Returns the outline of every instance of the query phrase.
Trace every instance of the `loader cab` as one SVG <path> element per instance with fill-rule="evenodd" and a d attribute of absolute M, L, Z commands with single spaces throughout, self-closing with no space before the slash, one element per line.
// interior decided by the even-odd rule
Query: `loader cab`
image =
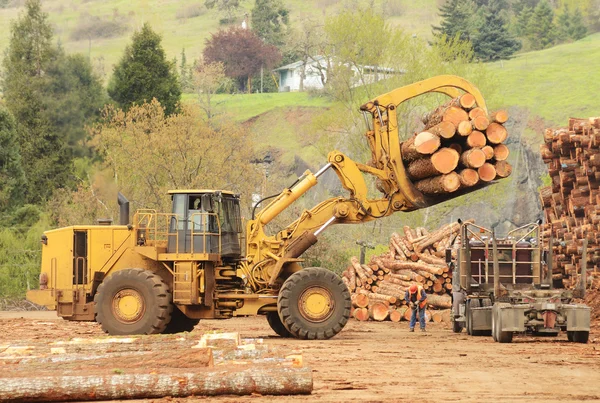
<path fill-rule="evenodd" d="M 242 231 L 239 196 L 227 191 L 203 190 L 178 190 L 169 192 L 172 199 L 172 220 L 170 221 L 168 247 L 168 253 L 200 253 L 219 254 L 225 258 L 239 258 L 241 254 L 241 237 Z"/>

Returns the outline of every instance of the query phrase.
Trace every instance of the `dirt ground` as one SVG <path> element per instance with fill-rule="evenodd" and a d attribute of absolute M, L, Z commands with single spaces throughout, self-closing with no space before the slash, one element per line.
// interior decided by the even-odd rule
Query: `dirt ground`
<path fill-rule="evenodd" d="M 409 333 L 407 323 L 351 321 L 339 335 L 327 341 L 302 341 L 277 337 L 262 317 L 203 321 L 191 332 L 199 335 L 208 330 L 239 331 L 244 338 L 263 338 L 266 344 L 303 354 L 305 364 L 313 369 L 314 390 L 311 396 L 285 396 L 213 397 L 167 398 L 149 401 L 164 402 L 253 402 L 265 400 L 273 402 L 320 402 L 473 401 L 562 401 L 600 400 L 600 329 L 595 325 L 590 336 L 590 342 L 584 345 L 568 343 L 565 335 L 555 338 L 536 338 L 523 335 L 515 337 L 513 344 L 495 344 L 490 337 L 470 337 L 465 334 L 453 334 L 445 324 L 430 324 L 427 333 Z M 73 337 L 96 337 L 103 334 L 97 323 L 64 321 L 55 317 L 53 312 L 0 312 L 0 343 L 24 344 L 28 341 L 67 340 Z"/>

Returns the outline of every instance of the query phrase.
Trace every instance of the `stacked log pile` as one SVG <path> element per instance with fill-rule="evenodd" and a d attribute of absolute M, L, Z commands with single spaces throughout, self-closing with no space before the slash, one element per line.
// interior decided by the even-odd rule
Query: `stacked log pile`
<path fill-rule="evenodd" d="M 589 287 L 600 289 L 600 123 L 600 117 L 586 119 L 569 119 L 568 128 L 546 129 L 544 135 L 544 143 L 540 147 L 541 155 L 548 168 L 552 182 L 551 186 L 540 188 L 540 199 L 544 210 L 545 222 L 543 236 L 547 247 L 549 236 L 553 235 L 553 279 L 556 287 L 572 288 L 578 283 L 584 238 L 588 240 L 587 261 Z"/>
<path fill-rule="evenodd" d="M 424 129 L 401 144 L 402 160 L 415 187 L 424 194 L 431 196 L 437 196 L 449 194 L 461 189 L 470 188 L 482 183 L 507 177 L 512 173 L 512 167 L 507 161 L 509 151 L 504 143 L 508 134 L 503 124 L 508 120 L 508 113 L 502 109 L 488 116 L 483 108 L 476 106 L 475 98 L 471 94 L 467 93 L 460 97 L 452 100 L 423 117 Z"/>
<path fill-rule="evenodd" d="M 405 293 L 412 284 L 421 285 L 428 294 L 428 309 L 426 313 L 427 320 L 450 322 L 452 274 L 445 262 L 445 251 L 461 241 L 459 235 L 460 226 L 457 222 L 443 226 L 435 232 L 430 233 L 423 227 L 413 228 L 404 225 L 402 234 L 393 233 L 390 239 L 389 251 L 384 254 L 372 257 L 368 264 L 361 264 L 356 257 L 352 257 L 350 264 L 342 274 L 342 279 L 350 290 L 353 307 L 352 316 L 359 321 L 374 320 L 378 321 L 389 320 L 396 322 L 409 319 L 411 312 L 405 301 Z"/>

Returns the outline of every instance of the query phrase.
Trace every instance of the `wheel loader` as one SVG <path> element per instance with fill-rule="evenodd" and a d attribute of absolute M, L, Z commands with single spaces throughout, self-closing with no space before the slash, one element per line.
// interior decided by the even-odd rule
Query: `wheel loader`
<path fill-rule="evenodd" d="M 461 243 L 454 259 L 450 250 L 447 251 L 447 262 L 453 269 L 453 331 L 459 334 L 465 327 L 468 334 L 474 336 L 492 336 L 495 342 L 511 343 L 515 332 L 526 332 L 538 336 L 558 336 L 561 331 L 565 331 L 570 342 L 587 343 L 590 329 L 590 308 L 583 304 L 574 303 L 574 298 L 583 298 L 585 294 L 586 256 L 587 240 L 584 240 L 584 250 L 581 262 L 581 282 L 576 290 L 552 289 L 552 248 L 545 252 L 540 234 L 540 222 L 528 224 L 512 230 L 503 238 L 496 238 L 495 231 L 466 222 L 461 224 Z"/>
<path fill-rule="evenodd" d="M 435 92 L 455 98 L 465 93 L 473 94 L 478 106 L 487 112 L 485 102 L 477 87 L 457 76 L 438 76 L 387 92 L 361 106 L 368 128 L 365 135 L 372 154 L 369 164 L 357 163 L 340 151 L 330 151 L 327 163 L 315 173 L 307 170 L 293 185 L 272 197 L 261 200 L 250 220 L 242 224 L 239 195 L 223 190 L 195 189 L 171 191 L 172 207 L 170 212 L 142 209 L 135 212 L 131 223 L 126 198 L 119 195 L 120 225 L 78 225 L 46 231 L 42 237 L 42 259 L 39 289 L 28 292 L 27 297 L 30 301 L 56 310 L 59 316 L 69 320 L 97 321 L 105 332 L 114 335 L 189 331 L 202 319 L 227 318 L 246 315 L 265 315 L 272 329 L 281 336 L 305 339 L 328 339 L 340 332 L 348 320 L 351 306 L 349 290 L 338 276 L 325 268 L 313 267 L 303 268 L 301 254 L 317 242 L 319 234 L 333 224 L 360 224 L 399 212 L 425 208 L 446 199 L 426 197 L 415 188 L 408 177 L 402 162 L 396 110 L 400 103 L 420 95 Z M 348 195 L 324 200 L 311 209 L 303 211 L 295 221 L 274 235 L 267 235 L 267 225 L 284 210 L 313 187 L 327 170 L 334 171 Z M 363 174 L 375 178 L 382 195 L 370 199 Z"/>

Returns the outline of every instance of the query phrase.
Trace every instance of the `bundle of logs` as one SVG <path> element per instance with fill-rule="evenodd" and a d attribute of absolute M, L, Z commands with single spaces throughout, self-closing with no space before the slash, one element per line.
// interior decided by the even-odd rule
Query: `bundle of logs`
<path fill-rule="evenodd" d="M 390 239 L 389 251 L 384 254 L 372 257 L 368 264 L 361 264 L 356 257 L 351 257 L 351 263 L 343 273 L 342 278 L 351 293 L 352 307 L 352 317 L 361 321 L 372 319 L 377 321 L 390 320 L 396 322 L 410 319 L 411 311 L 406 304 L 405 293 L 412 284 L 421 285 L 427 294 L 428 307 L 425 318 L 438 322 L 450 322 L 452 274 L 445 261 L 445 251 L 460 240 L 458 223 L 451 223 L 430 234 L 424 227 L 413 228 L 403 226 L 403 234 L 393 233 Z"/>
<path fill-rule="evenodd" d="M 600 289 L 600 129 L 600 117 L 585 119 L 569 119 L 568 128 L 546 129 L 544 133 L 544 143 L 540 147 L 541 155 L 548 168 L 552 184 L 540 189 L 540 196 L 546 222 L 542 236 L 547 244 L 551 234 L 553 238 L 553 278 L 555 287 L 573 288 L 579 280 L 584 237 L 588 240 L 587 258 L 588 278 L 588 287 Z"/>
<path fill-rule="evenodd" d="M 409 175 L 417 189 L 423 193 L 431 196 L 448 194 L 461 189 L 473 187 L 483 182 L 489 182 L 495 179 L 508 177 L 512 171 L 512 166 L 506 161 L 510 152 L 504 142 L 507 138 L 507 131 L 503 124 L 509 119 L 506 111 L 500 110 L 488 116 L 484 109 L 477 106 L 473 95 L 466 93 L 460 97 L 452 100 L 423 117 L 424 129 L 401 144 L 402 159 Z"/>

